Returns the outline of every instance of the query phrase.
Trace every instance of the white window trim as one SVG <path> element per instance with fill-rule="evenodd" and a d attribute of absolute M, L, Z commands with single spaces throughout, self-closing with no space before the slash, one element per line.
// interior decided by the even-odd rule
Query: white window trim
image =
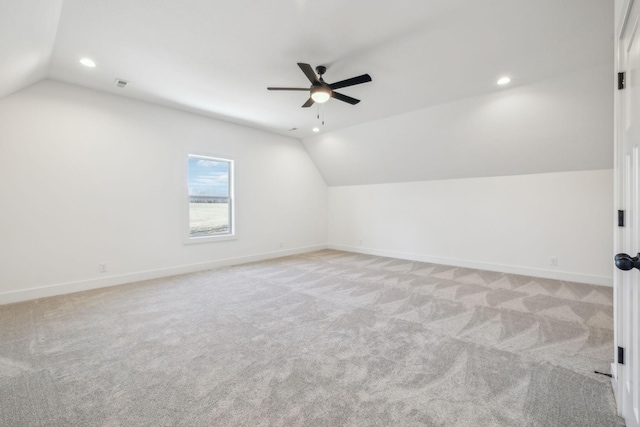
<path fill-rule="evenodd" d="M 234 190 L 235 188 L 235 161 L 229 156 L 215 154 L 193 150 L 185 151 L 184 157 L 183 180 L 185 198 L 184 196 L 183 235 L 184 244 L 196 244 L 216 242 L 238 240 L 235 215 L 236 207 Z M 189 177 L 188 173 L 189 167 L 189 156 L 200 157 L 221 160 L 230 163 L 230 186 L 229 190 L 230 208 L 230 216 L 231 228 L 230 232 L 222 234 L 193 237 L 190 235 L 189 210 L 189 204 L 190 200 L 189 191 Z"/>

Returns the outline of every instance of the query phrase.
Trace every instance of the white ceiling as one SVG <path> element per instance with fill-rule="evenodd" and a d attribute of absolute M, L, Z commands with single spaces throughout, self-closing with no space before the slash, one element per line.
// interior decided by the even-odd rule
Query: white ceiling
<path fill-rule="evenodd" d="M 22 1 L 0 0 L 0 98 L 34 83 L 47 77 L 59 19 L 62 0 L 28 0 Z"/>
<path fill-rule="evenodd" d="M 332 131 L 498 90 L 495 82 L 501 75 L 510 75 L 515 86 L 582 69 L 612 62 L 612 2 L 600 0 L 404 0 L 400 1 L 362 0 L 180 0 L 0 0 L 0 97 L 47 77 L 115 94 L 189 111 L 299 138 L 311 136 L 311 128 L 317 124 L 317 108 L 300 109 L 307 98 L 306 92 L 268 92 L 266 86 L 308 86 L 308 82 L 296 62 L 327 65 L 326 81 L 332 82 L 369 72 L 374 81 L 339 91 L 363 101 L 355 107 L 332 99 L 323 109 L 326 123 L 321 132 Z M 93 70 L 79 65 L 79 58 L 91 57 L 98 65 Z M 124 90 L 114 86 L 116 77 L 131 82 Z"/>

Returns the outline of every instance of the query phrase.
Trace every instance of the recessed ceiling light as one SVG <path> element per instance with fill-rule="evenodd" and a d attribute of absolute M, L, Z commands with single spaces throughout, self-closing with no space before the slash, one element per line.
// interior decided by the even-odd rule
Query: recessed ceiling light
<path fill-rule="evenodd" d="M 321 130 L 317 127 L 314 127 L 312 130 L 312 131 L 317 133 L 318 132 Z"/>
<path fill-rule="evenodd" d="M 497 82 L 498 85 L 506 85 L 506 84 L 510 83 L 511 79 L 508 77 L 501 77 Z"/>
<path fill-rule="evenodd" d="M 88 58 L 82 58 L 81 60 L 80 58 L 80 63 L 85 66 L 90 67 L 95 67 L 96 65 L 94 61 Z"/>

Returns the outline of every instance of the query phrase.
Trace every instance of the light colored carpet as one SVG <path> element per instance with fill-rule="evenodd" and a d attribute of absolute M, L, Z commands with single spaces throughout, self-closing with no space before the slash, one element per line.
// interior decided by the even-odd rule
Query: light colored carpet
<path fill-rule="evenodd" d="M 612 290 L 608 288 L 327 250 L 303 255 L 16 304 L 0 306 L 0 426 L 260 426 L 623 426 L 623 421 L 616 416 L 609 378 L 592 373 L 596 370 L 608 373 L 613 353 L 612 330 Z"/>

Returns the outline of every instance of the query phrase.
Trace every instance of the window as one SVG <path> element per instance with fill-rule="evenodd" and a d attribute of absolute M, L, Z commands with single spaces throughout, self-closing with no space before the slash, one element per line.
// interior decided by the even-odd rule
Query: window
<path fill-rule="evenodd" d="M 189 242 L 209 237 L 232 236 L 234 232 L 233 185 L 233 160 L 190 154 L 188 154 L 188 192 Z"/>

